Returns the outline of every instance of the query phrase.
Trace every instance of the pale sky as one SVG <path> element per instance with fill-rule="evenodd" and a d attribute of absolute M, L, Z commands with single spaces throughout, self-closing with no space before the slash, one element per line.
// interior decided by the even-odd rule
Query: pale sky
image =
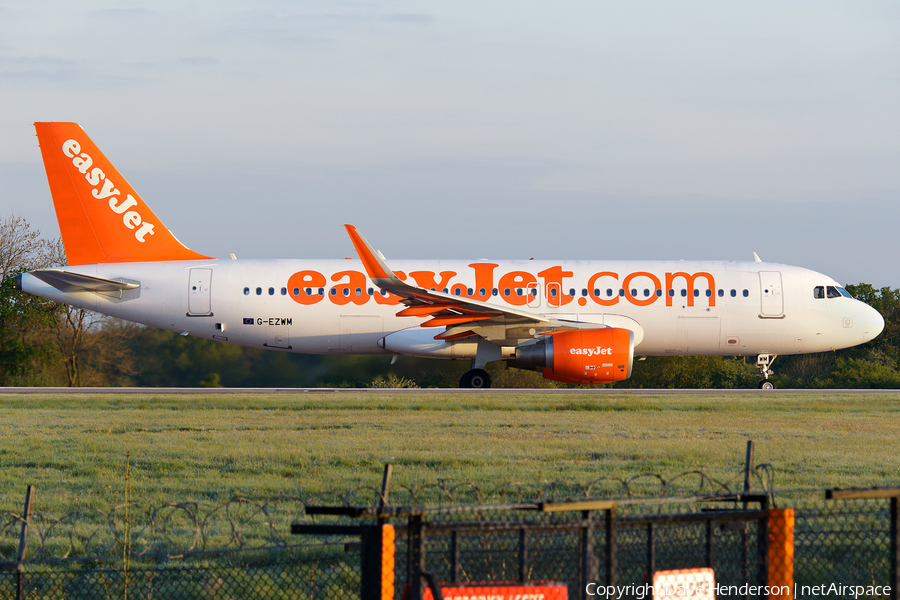
<path fill-rule="evenodd" d="M 162 220 L 187 246 L 211 256 L 250 258 L 338 258 L 354 254 L 342 224 L 353 223 L 389 258 L 695 259 L 750 260 L 755 250 L 764 260 L 809 267 L 848 283 L 900 286 L 900 262 L 895 259 L 900 221 L 900 6 L 895 2 L 434 2 L 140 1 L 116 3 L 39 1 L 0 4 L 0 217 L 15 212 L 50 236 L 59 235 L 32 122 L 77 121 Z"/>

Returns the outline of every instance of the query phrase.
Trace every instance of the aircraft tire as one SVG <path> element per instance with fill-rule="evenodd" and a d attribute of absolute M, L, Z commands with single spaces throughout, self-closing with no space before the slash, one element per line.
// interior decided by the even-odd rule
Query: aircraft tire
<path fill-rule="evenodd" d="M 465 373 L 460 380 L 459 384 L 460 388 L 468 388 L 485 389 L 491 387 L 491 379 L 488 373 L 482 369 L 474 369 Z"/>
<path fill-rule="evenodd" d="M 772 390 L 776 388 L 775 384 L 771 380 L 765 379 L 759 382 L 758 388 L 762 390 Z"/>

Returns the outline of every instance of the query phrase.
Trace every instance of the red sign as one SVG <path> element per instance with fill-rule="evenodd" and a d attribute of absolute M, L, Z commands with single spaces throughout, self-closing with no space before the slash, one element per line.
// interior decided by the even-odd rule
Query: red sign
<path fill-rule="evenodd" d="M 545 584 L 541 585 L 490 585 L 441 587 L 441 594 L 445 600 L 567 600 L 568 587 L 561 584 Z M 430 589 L 426 588 L 423 591 L 423 600 L 434 600 Z"/>

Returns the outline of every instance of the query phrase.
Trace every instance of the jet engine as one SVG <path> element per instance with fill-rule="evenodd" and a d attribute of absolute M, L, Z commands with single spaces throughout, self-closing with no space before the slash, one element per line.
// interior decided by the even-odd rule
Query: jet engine
<path fill-rule="evenodd" d="M 627 329 L 609 327 L 605 328 L 556 331 L 543 335 L 539 338 L 516 346 L 514 359 L 508 363 L 511 367 L 535 370 L 541 372 L 545 378 L 567 383 L 580 384 L 602 384 L 628 379 L 632 371 L 634 348 L 634 333 Z"/>

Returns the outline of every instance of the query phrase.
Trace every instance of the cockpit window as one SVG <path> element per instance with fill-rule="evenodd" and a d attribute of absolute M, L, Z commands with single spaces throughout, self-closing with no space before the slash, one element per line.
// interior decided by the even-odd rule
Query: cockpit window
<path fill-rule="evenodd" d="M 816 286 L 814 289 L 814 298 L 819 299 L 829 298 L 828 299 L 843 297 L 852 298 L 852 295 L 844 288 L 837 286 Z"/>

